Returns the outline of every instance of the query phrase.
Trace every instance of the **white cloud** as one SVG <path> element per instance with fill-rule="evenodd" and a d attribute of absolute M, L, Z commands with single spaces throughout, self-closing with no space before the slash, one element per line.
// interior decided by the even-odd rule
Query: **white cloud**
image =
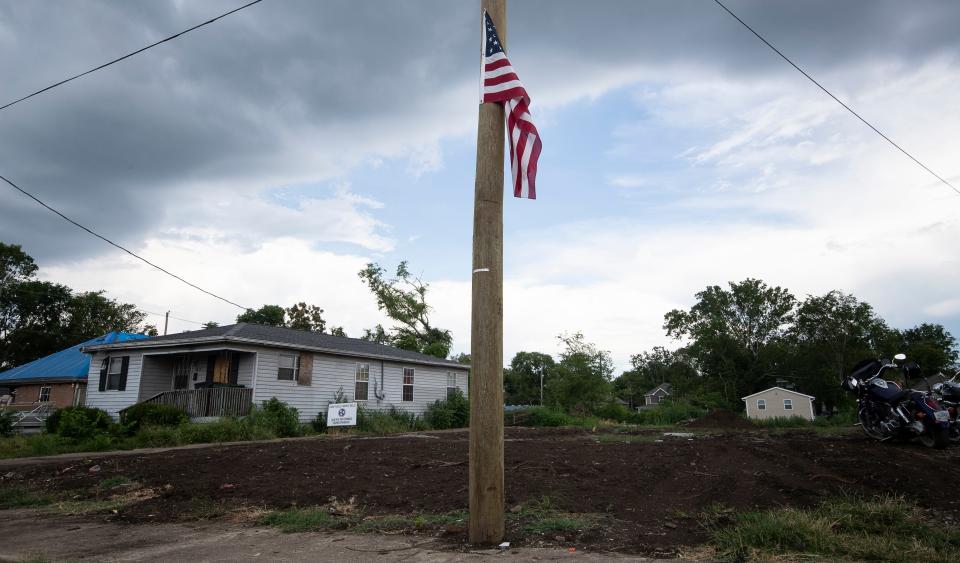
<path fill-rule="evenodd" d="M 359 336 L 364 329 L 384 321 L 369 291 L 356 275 L 370 259 L 357 255 L 345 255 L 315 250 L 304 240 L 282 237 L 267 241 L 252 250 L 231 241 L 229 237 L 199 236 L 185 243 L 176 239 L 151 239 L 138 251 L 159 265 L 169 265 L 173 272 L 198 285 L 244 306 L 257 308 L 265 303 L 287 306 L 300 301 L 316 304 L 325 310 L 324 317 L 331 325 L 343 325 L 349 335 Z M 240 310 L 193 289 L 121 253 L 107 253 L 103 257 L 41 269 L 43 277 L 66 284 L 79 291 L 104 289 L 110 297 L 135 304 L 148 311 L 162 313 L 170 309 L 172 316 L 197 322 L 216 321 L 222 324 L 232 323 Z M 197 325 L 171 319 L 170 332 L 198 329 Z M 151 317 L 149 321 L 162 329 L 163 317 Z"/>

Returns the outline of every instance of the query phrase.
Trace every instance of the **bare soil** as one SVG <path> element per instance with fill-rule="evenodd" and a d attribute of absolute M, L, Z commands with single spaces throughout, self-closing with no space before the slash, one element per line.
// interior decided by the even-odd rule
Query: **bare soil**
<path fill-rule="evenodd" d="M 697 513 L 720 506 L 739 511 L 788 506 L 808 506 L 835 494 L 902 494 L 922 507 L 960 515 L 960 491 L 956 481 L 960 449 L 929 450 L 914 444 L 877 444 L 858 434 L 822 435 L 810 431 L 700 430 L 693 436 L 663 436 L 662 432 L 646 431 L 614 435 L 575 429 L 506 428 L 505 453 L 507 509 L 549 498 L 557 508 L 569 513 L 601 515 L 603 526 L 589 531 L 536 534 L 515 524 L 508 529 L 508 539 L 515 545 L 575 545 L 582 548 L 666 556 L 703 543 L 707 535 L 696 520 Z M 468 433 L 459 431 L 383 437 L 333 437 L 262 444 L 239 444 L 79 461 L 53 461 L 18 467 L 3 476 L 0 487 L 16 482 L 29 488 L 89 499 L 101 481 L 122 475 L 153 492 L 105 517 L 122 523 L 177 522 L 219 517 L 224 511 L 206 513 L 197 506 L 282 508 L 328 504 L 330 498 L 355 499 L 368 515 L 442 513 L 467 509 Z M 450 548 L 463 547 L 463 529 L 449 529 L 445 539 Z"/>

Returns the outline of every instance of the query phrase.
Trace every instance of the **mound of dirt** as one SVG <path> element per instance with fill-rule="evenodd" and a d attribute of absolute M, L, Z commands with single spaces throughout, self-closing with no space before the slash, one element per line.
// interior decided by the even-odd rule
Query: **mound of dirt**
<path fill-rule="evenodd" d="M 685 426 L 695 428 L 746 429 L 756 429 L 755 425 L 740 415 L 730 411 L 717 409 L 712 411 L 705 416 L 695 420 Z"/>

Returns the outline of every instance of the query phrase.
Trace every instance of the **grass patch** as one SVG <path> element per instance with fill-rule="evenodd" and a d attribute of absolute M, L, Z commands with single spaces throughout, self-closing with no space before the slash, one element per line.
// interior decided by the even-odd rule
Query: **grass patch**
<path fill-rule="evenodd" d="M 341 529 L 347 526 L 344 518 L 334 517 L 325 507 L 312 507 L 310 508 L 296 508 L 269 513 L 260 518 L 258 523 L 279 528 L 283 532 L 288 533 L 327 530 L 332 529 Z"/>
<path fill-rule="evenodd" d="M 523 504 L 511 510 L 507 517 L 508 521 L 524 534 L 532 535 L 551 536 L 559 535 L 566 536 L 576 535 L 596 529 L 602 525 L 602 516 L 593 514 L 575 514 L 566 512 L 562 510 L 556 497 L 546 495 Z"/>
<path fill-rule="evenodd" d="M 46 506 L 52 503 L 53 499 L 51 496 L 31 490 L 19 485 L 13 485 L 0 488 L 0 509 L 21 508 Z"/>
<path fill-rule="evenodd" d="M 732 515 L 719 511 L 710 511 L 702 516 L 702 522 L 711 532 L 713 544 L 722 557 L 740 560 L 760 560 L 771 557 L 824 558 L 905 562 L 921 560 L 936 562 L 954 561 L 960 546 L 960 531 L 925 519 L 919 508 L 900 497 L 882 497 L 874 499 L 843 498 L 826 501 L 811 509 L 786 508 Z"/>
<path fill-rule="evenodd" d="M 368 517 L 357 523 L 353 529 L 358 532 L 371 533 L 394 532 L 408 530 L 419 530 L 441 528 L 449 525 L 464 524 L 466 520 L 466 514 L 463 510 L 444 514 L 419 513 L 408 515 L 391 515 Z"/>
<path fill-rule="evenodd" d="M 362 533 L 398 532 L 440 528 L 452 524 L 463 524 L 466 520 L 466 513 L 462 511 L 441 514 L 423 513 L 387 515 L 364 517 L 358 512 L 350 516 L 333 514 L 328 506 L 321 507 L 295 508 L 271 512 L 258 520 L 259 524 L 278 528 L 285 533 L 348 529 Z"/>
<path fill-rule="evenodd" d="M 191 500 L 185 516 L 191 520 L 210 520 L 222 517 L 227 514 L 227 510 L 223 503 L 212 499 L 195 498 Z"/>
<path fill-rule="evenodd" d="M 103 480 L 98 483 L 97 488 L 100 491 L 107 491 L 122 485 L 126 485 L 132 483 L 132 480 L 125 476 L 121 475 L 110 477 Z"/>

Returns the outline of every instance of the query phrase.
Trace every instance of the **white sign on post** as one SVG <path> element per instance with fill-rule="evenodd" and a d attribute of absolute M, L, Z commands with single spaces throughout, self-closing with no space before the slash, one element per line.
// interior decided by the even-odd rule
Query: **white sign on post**
<path fill-rule="evenodd" d="M 328 404 L 327 427 L 340 426 L 355 426 L 357 423 L 357 403 L 341 403 L 337 404 Z"/>

